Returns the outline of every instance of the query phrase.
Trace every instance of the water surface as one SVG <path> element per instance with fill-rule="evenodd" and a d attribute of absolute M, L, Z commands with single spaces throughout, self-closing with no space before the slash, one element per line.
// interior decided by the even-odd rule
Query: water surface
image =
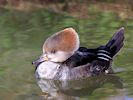
<path fill-rule="evenodd" d="M 80 82 L 82 80 L 69 82 L 65 84 L 73 84 L 70 87 L 64 90 L 61 85 L 65 83 L 56 84 L 56 86 L 60 87 L 62 91 L 57 91 L 57 93 L 54 93 L 55 97 L 62 97 L 66 100 L 78 100 L 76 99 L 85 100 L 101 100 L 133 100 L 133 77 L 132 79 L 133 73 L 133 38 L 132 40 L 133 34 L 133 19 L 124 19 L 119 17 L 115 14 L 111 12 L 96 13 L 92 13 L 91 18 L 81 19 L 72 17 L 65 14 L 58 14 L 53 12 L 47 11 L 43 9 L 29 12 L 12 10 L 0 9 L 0 100 L 42 100 L 47 96 L 43 94 L 34 77 L 34 71 L 35 67 L 31 64 L 32 60 L 33 60 L 41 54 L 41 48 L 44 41 L 50 35 L 67 27 L 72 27 L 76 29 L 80 36 L 81 46 L 85 46 L 87 47 L 94 48 L 102 44 L 104 44 L 108 41 L 115 31 L 121 27 L 125 27 L 125 44 L 123 48 L 114 61 L 113 66 L 114 70 L 118 69 L 124 69 L 122 72 L 118 73 L 113 76 L 101 76 L 102 78 L 97 77 L 85 79 L 88 81 L 83 80 L 86 87 L 80 87 L 83 86 Z M 79 84 L 74 89 L 75 84 Z"/>

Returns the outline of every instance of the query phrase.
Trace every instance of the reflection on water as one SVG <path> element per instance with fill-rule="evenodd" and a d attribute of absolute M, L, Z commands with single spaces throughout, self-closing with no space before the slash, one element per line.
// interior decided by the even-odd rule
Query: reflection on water
<path fill-rule="evenodd" d="M 54 33 L 67 27 L 72 27 L 76 29 L 79 34 L 81 43 L 82 46 L 91 47 L 91 48 L 96 47 L 102 44 L 105 44 L 115 31 L 122 26 L 126 27 L 125 28 L 125 46 L 119 54 L 114 61 L 113 66 L 114 69 L 119 68 L 124 68 L 124 71 L 115 75 L 93 77 L 91 78 L 81 80 L 66 82 L 62 82 L 56 81 L 49 84 L 48 90 L 44 89 L 47 93 L 53 97 L 67 98 L 67 100 L 83 98 L 85 100 L 89 98 L 91 100 L 107 100 L 128 100 L 132 99 L 133 95 L 133 62 L 133 38 L 132 40 L 133 34 L 133 19 L 126 19 L 118 17 L 117 15 L 111 12 L 91 12 L 89 18 L 83 19 L 74 18 L 69 16 L 51 12 L 44 10 L 38 10 L 29 12 L 0 9 L 0 100 L 43 100 L 43 97 L 34 77 L 34 67 L 30 64 L 35 58 L 39 56 L 43 41 L 50 35 Z M 41 87 L 46 87 L 42 84 L 47 84 L 47 81 L 39 80 L 38 83 L 41 82 Z M 123 81 L 123 89 L 122 87 L 121 78 Z M 55 93 L 50 94 L 52 90 Z M 51 89 L 51 85 L 53 86 Z"/>
<path fill-rule="evenodd" d="M 44 94 L 45 95 L 42 95 L 45 99 L 50 100 L 51 100 L 51 98 L 55 100 L 55 99 L 62 100 L 76 100 L 80 98 L 83 98 L 84 96 L 88 96 L 88 99 L 90 95 L 96 90 L 103 87 L 104 85 L 109 84 L 113 85 L 115 88 L 115 90 L 119 89 L 123 89 L 121 88 L 123 87 L 121 79 L 117 76 L 113 75 L 100 75 L 98 76 L 92 77 L 84 79 L 67 81 L 48 80 L 42 79 L 37 79 L 38 85 L 39 85 L 41 89 Z"/>

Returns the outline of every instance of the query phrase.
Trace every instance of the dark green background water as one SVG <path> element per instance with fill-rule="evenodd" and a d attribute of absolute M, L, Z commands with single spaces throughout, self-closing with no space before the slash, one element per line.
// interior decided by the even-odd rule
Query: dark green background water
<path fill-rule="evenodd" d="M 111 12 L 94 13 L 90 13 L 90 18 L 82 19 L 71 17 L 65 14 L 59 14 L 48 11 L 43 10 L 38 10 L 29 12 L 10 10 L 0 9 L 0 100 L 42 100 L 41 90 L 38 86 L 34 77 L 34 71 L 35 67 L 31 64 L 32 60 L 36 59 L 41 53 L 41 48 L 44 41 L 50 35 L 67 27 L 72 27 L 76 29 L 80 36 L 81 46 L 84 46 L 92 48 L 96 47 L 102 44 L 104 44 L 108 41 L 115 31 L 121 27 L 125 27 L 125 44 L 123 48 L 114 61 L 113 66 L 114 69 L 125 69 L 121 73 L 117 73 L 116 76 L 118 76 L 122 79 L 123 87 L 122 89 L 115 87 L 110 83 L 105 84 L 101 86 L 96 89 L 89 95 L 78 97 L 82 100 L 133 100 L 133 19 L 127 19 L 121 18 L 115 14 Z M 75 99 L 69 99 L 72 98 L 68 96 L 64 96 L 64 98 L 68 98 L 68 100 L 77 100 Z M 117 99 L 110 99 L 114 97 Z M 96 84 L 93 85 L 97 86 Z"/>

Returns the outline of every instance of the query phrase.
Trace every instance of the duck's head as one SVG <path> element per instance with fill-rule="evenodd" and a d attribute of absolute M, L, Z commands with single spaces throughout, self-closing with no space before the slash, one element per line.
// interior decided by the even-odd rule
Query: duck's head
<path fill-rule="evenodd" d="M 79 46 L 79 38 L 77 32 L 72 28 L 67 28 L 65 29 L 60 31 L 56 33 L 51 36 L 45 41 L 42 49 L 43 53 L 40 57 L 40 58 L 33 62 L 33 64 L 39 63 L 45 61 L 59 62 L 63 62 L 68 59 L 68 58 L 74 54 L 74 52 L 78 50 Z"/>

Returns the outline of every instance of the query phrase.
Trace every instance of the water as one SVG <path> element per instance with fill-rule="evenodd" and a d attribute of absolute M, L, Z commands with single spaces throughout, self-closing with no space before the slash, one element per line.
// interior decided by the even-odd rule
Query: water
<path fill-rule="evenodd" d="M 127 19 L 121 18 L 111 12 L 95 13 L 91 13 L 90 17 L 85 19 L 74 18 L 69 16 L 65 14 L 59 14 L 43 10 L 38 10 L 29 12 L 10 10 L 0 9 L 0 100 L 42 100 L 51 96 L 57 99 L 57 98 L 61 100 L 78 100 L 76 99 L 85 100 L 133 100 L 133 77 L 132 79 L 133 73 L 133 42 L 133 19 Z M 36 81 L 34 75 L 34 71 L 35 67 L 30 63 L 41 54 L 41 48 L 44 41 L 47 37 L 54 33 L 67 27 L 72 27 L 76 29 L 79 34 L 81 43 L 80 44 L 84 46 L 93 48 L 106 43 L 116 30 L 122 26 L 126 27 L 125 28 L 125 44 L 123 48 L 114 61 L 113 66 L 114 70 L 118 69 L 118 73 L 122 69 L 122 72 L 115 74 L 116 75 L 99 76 L 91 78 L 84 79 L 76 81 L 73 80 L 69 82 L 69 81 L 62 82 L 49 80 L 40 80 Z M 49 90 L 50 94 L 43 93 L 38 85 L 40 85 L 39 82 L 46 84 L 48 83 L 50 89 Z M 52 91 L 51 83 L 53 87 L 55 91 Z"/>

